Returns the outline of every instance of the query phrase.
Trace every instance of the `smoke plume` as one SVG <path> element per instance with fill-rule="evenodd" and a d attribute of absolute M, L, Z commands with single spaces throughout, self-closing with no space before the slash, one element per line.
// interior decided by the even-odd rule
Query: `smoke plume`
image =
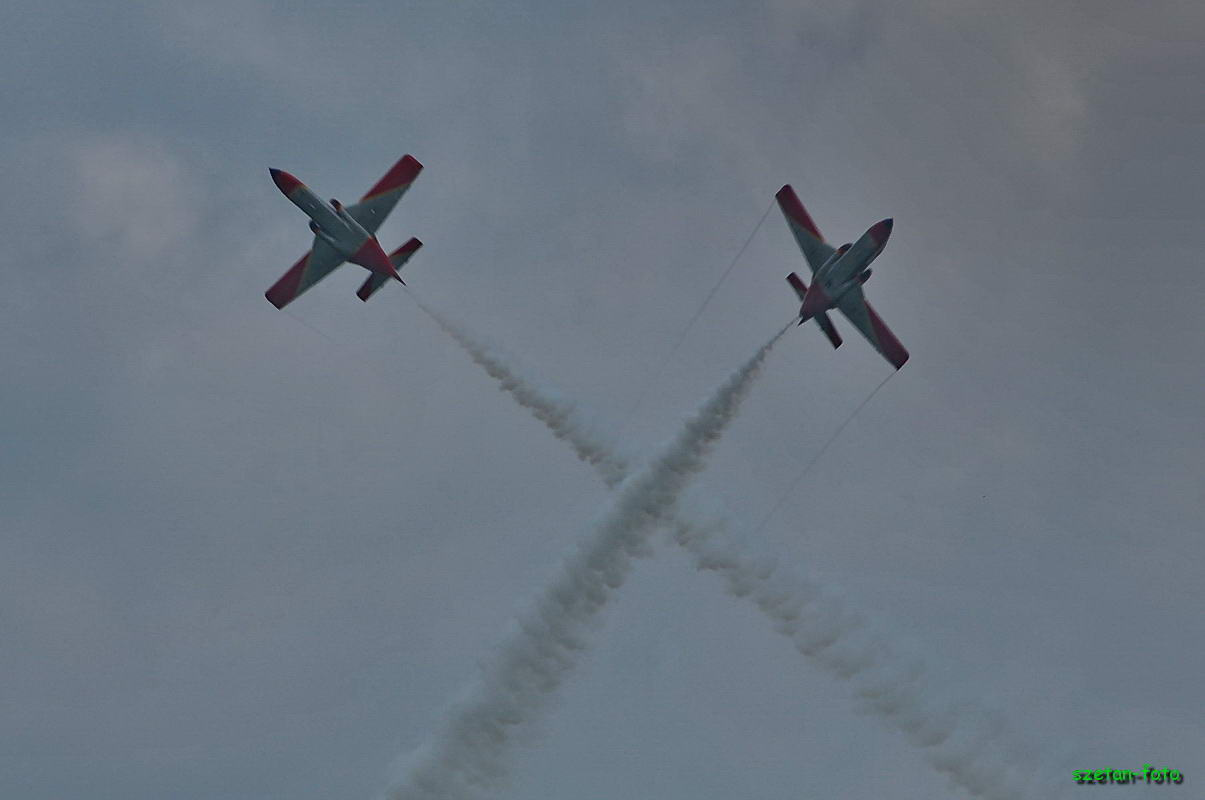
<path fill-rule="evenodd" d="M 786 326 L 719 387 L 654 459 L 622 481 L 613 507 L 596 523 L 587 540 L 570 556 L 527 614 L 522 616 L 470 695 L 455 707 L 438 737 L 412 757 L 404 780 L 387 794 L 390 800 L 462 800 L 501 783 L 508 775 L 508 756 L 514 744 L 545 711 L 559 687 L 581 657 L 593 621 L 628 575 L 633 558 L 646 551 L 648 537 L 658 524 L 667 521 L 679 495 L 704 466 L 707 455 L 737 413 L 772 347 L 789 330 Z M 556 403 L 540 400 L 537 394 L 515 383 L 508 391 L 551 426 L 556 423 L 570 441 L 575 429 Z M 597 443 L 577 441 L 574 448 L 602 472 L 610 461 L 592 458 Z M 486 351 L 476 348 L 484 367 Z M 498 372 L 509 379 L 506 369 Z"/>
<path fill-rule="evenodd" d="M 885 634 L 848 606 L 837 586 L 779 569 L 773 559 L 755 559 L 739 553 L 729 536 L 730 525 L 718 509 L 702 515 L 696 509 L 716 505 L 714 498 L 700 495 L 680 504 L 671 522 L 674 540 L 689 553 L 698 569 L 717 573 L 731 595 L 751 602 L 771 623 L 775 631 L 791 639 L 798 652 L 830 674 L 849 681 L 859 708 L 880 718 L 924 752 L 930 765 L 971 796 L 993 800 L 1021 800 L 1032 797 L 1050 798 L 1062 781 L 1048 774 L 1054 769 L 1013 734 L 999 712 L 992 712 L 976 701 L 955 699 L 929 678 L 929 668 L 898 637 Z M 582 433 L 589 428 L 573 420 L 573 407 L 544 392 L 490 355 L 491 351 L 455 325 L 425 308 L 508 393 L 573 447 L 579 458 L 593 465 L 609 486 L 624 480 L 628 461 L 613 457 L 604 444 Z M 658 507 L 663 517 L 668 504 Z"/>
<path fill-rule="evenodd" d="M 520 377 L 508 364 L 503 356 L 427 305 L 411 292 L 416 304 L 462 347 L 469 357 L 499 383 L 500 389 L 510 394 L 523 407 L 530 411 L 535 418 L 546 425 L 556 438 L 567 442 L 574 450 L 579 459 L 595 468 L 609 487 L 616 487 L 629 472 L 629 462 L 595 437 L 590 427 L 577 413 L 573 404 L 558 397 L 554 392 L 538 390 L 533 383 Z"/>

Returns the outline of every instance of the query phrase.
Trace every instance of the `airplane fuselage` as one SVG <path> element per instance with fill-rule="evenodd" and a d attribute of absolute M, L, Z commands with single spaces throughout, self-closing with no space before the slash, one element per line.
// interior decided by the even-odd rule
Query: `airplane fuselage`
<path fill-rule="evenodd" d="M 271 173 L 273 180 L 284 195 L 311 219 L 310 227 L 316 236 L 335 250 L 347 261 L 361 266 L 373 272 L 400 280 L 393 265 L 375 237 L 354 220 L 342 205 L 333 200 L 333 205 L 322 201 L 310 188 L 286 171 L 272 169 Z"/>
<path fill-rule="evenodd" d="M 835 252 L 815 273 L 812 286 L 806 294 L 800 309 L 801 322 L 811 318 L 820 313 L 835 308 L 846 294 L 866 281 L 871 273 L 869 266 L 884 248 L 893 226 L 892 219 L 887 219 L 873 225 L 854 244 L 844 246 Z"/>

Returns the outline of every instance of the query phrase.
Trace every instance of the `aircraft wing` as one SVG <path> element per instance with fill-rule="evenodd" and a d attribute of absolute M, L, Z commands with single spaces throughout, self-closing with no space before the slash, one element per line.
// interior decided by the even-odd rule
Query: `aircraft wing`
<path fill-rule="evenodd" d="M 291 267 L 264 295 L 272 305 L 279 309 L 291 302 L 344 262 L 343 258 L 334 248 L 321 238 L 315 237 L 311 250 Z"/>
<path fill-rule="evenodd" d="M 834 248 L 827 244 L 791 186 L 785 184 L 776 195 L 777 201 L 798 244 L 806 259 L 813 274 L 823 265 L 834 252 Z"/>
<path fill-rule="evenodd" d="M 909 360 L 909 353 L 885 324 L 865 299 L 861 287 L 857 286 L 847 292 L 838 302 L 837 307 L 882 356 L 898 370 Z"/>
<path fill-rule="evenodd" d="M 405 155 L 372 187 L 358 203 L 346 209 L 353 219 L 371 234 L 375 233 L 424 167 L 410 155 Z"/>

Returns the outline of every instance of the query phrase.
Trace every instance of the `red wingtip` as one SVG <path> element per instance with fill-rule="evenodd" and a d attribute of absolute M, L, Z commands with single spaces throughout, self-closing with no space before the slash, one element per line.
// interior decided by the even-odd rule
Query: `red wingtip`
<path fill-rule="evenodd" d="M 790 220 L 803 228 L 820 241 L 824 241 L 823 237 L 791 186 L 787 184 L 782 187 L 775 196 L 783 212 Z"/>
<path fill-rule="evenodd" d="M 289 173 L 275 168 L 270 168 L 270 174 L 274 183 L 286 196 L 291 194 L 297 187 L 302 185 L 301 181 Z"/>
<path fill-rule="evenodd" d="M 400 159 L 364 196 L 365 199 L 401 188 L 413 182 L 424 167 L 418 160 L 407 154 Z"/>
<path fill-rule="evenodd" d="M 910 356 L 908 351 L 885 324 L 869 303 L 864 303 L 871 325 L 872 329 L 883 353 L 889 362 L 898 370 L 909 360 Z"/>
<path fill-rule="evenodd" d="M 297 297 L 302 278 L 307 267 L 310 254 L 308 252 L 295 263 L 276 283 L 265 292 L 266 299 L 277 309 L 281 309 Z"/>

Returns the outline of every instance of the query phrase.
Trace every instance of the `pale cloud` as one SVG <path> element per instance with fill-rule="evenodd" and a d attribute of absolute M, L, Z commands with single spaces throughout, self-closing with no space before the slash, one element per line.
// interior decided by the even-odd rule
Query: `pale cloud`
<path fill-rule="evenodd" d="M 872 3 L 774 1 L 769 4 L 775 43 L 782 54 L 800 46 L 817 49 L 848 66 L 797 76 L 800 83 L 835 80 L 830 97 L 836 103 L 856 84 L 858 91 L 906 101 L 909 96 L 953 106 L 966 100 L 983 105 L 1016 135 L 1003 138 L 1021 157 L 1035 157 L 1051 168 L 1074 156 L 1087 123 L 1086 79 L 1108 55 L 1100 17 L 1090 11 L 1075 13 L 1031 3 L 1027 13 L 1003 13 L 998 3 L 982 0 L 932 0 L 883 8 Z M 972 61 L 967 56 L 973 51 L 979 57 Z"/>
<path fill-rule="evenodd" d="M 616 62 L 616 68 L 630 91 L 625 94 L 624 128 L 648 157 L 667 160 L 677 157 L 690 142 L 719 136 L 727 140 L 740 133 L 739 111 L 715 103 L 717 92 L 729 93 L 741 79 L 741 63 L 731 41 L 721 35 L 705 35 L 684 41 L 667 40 L 658 47 L 632 51 Z"/>
<path fill-rule="evenodd" d="M 197 195 L 206 186 L 181 158 L 155 137 L 135 134 L 119 136 L 103 135 L 64 142 L 60 147 L 72 172 L 72 190 L 67 199 L 74 225 L 84 240 L 107 256 L 119 255 L 119 268 L 129 268 L 130 262 L 141 265 L 164 256 L 183 243 L 190 241 L 199 223 Z"/>
<path fill-rule="evenodd" d="M 344 57 L 346 51 L 323 39 L 304 17 L 274 14 L 266 3 L 251 0 L 247 2 L 224 2 L 201 4 L 168 4 L 155 7 L 154 12 L 163 24 L 165 42 L 216 68 L 230 80 L 246 81 L 250 78 L 288 91 L 293 101 L 329 102 L 338 97 L 340 87 L 351 89 L 352 61 Z"/>

